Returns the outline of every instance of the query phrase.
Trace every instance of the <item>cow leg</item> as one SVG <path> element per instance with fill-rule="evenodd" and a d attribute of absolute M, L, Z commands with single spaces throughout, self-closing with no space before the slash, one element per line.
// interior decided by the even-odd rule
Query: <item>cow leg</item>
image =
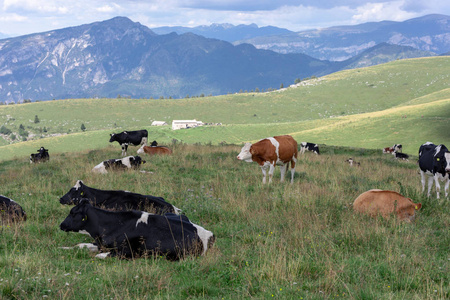
<path fill-rule="evenodd" d="M 297 161 L 294 157 L 291 161 L 291 184 L 293 184 L 295 171 L 296 161 Z"/>
<path fill-rule="evenodd" d="M 275 163 L 271 164 L 270 163 L 269 172 L 269 185 L 272 181 L 273 175 L 275 168 Z"/>
<path fill-rule="evenodd" d="M 438 176 L 437 173 L 434 177 L 436 187 L 437 199 L 440 199 L 440 185 Z"/>
<path fill-rule="evenodd" d="M 122 156 L 126 156 L 127 152 L 128 144 L 124 144 L 120 145 L 122 146 Z"/>
<path fill-rule="evenodd" d="M 447 180 L 445 184 L 445 197 L 447 198 L 449 194 L 450 180 L 450 178 L 448 179 Z M 450 175 L 446 175 L 448 176 L 450 177 Z"/>
<path fill-rule="evenodd" d="M 422 192 L 423 194 L 425 190 L 426 178 L 425 172 L 421 170 L 420 172 L 421 176 Z"/>
<path fill-rule="evenodd" d="M 428 188 L 427 197 L 430 197 L 431 193 L 431 191 L 433 184 L 433 180 L 434 180 L 436 176 L 430 176 L 428 180 Z M 440 187 L 437 179 L 434 181 L 436 182 L 437 198 L 438 200 L 439 198 L 438 185 L 440 190 Z"/>
<path fill-rule="evenodd" d="M 261 166 L 261 168 L 263 175 L 263 184 L 266 184 L 266 166 Z"/>
<path fill-rule="evenodd" d="M 289 163 L 285 163 L 287 164 L 284 164 L 280 166 L 281 176 L 280 182 L 284 182 L 285 173 L 288 167 Z"/>

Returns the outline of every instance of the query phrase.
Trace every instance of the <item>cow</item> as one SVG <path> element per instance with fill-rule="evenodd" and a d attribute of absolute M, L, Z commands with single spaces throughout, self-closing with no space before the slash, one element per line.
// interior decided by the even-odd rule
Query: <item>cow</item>
<path fill-rule="evenodd" d="M 155 147 L 153 146 L 158 146 L 158 145 L 157 141 L 154 140 L 151 144 L 150 146 Z"/>
<path fill-rule="evenodd" d="M 353 165 L 357 166 L 360 166 L 360 162 L 357 162 L 352 159 L 353 158 L 348 158 L 350 159 L 346 160 L 347 164 L 348 162 L 350 166 L 355 166 Z"/>
<path fill-rule="evenodd" d="M 150 146 L 142 145 L 137 151 L 138 154 L 141 154 L 146 153 L 150 155 L 168 155 L 172 154 L 172 150 L 165 146 Z"/>
<path fill-rule="evenodd" d="M 422 192 L 425 192 L 426 176 L 428 176 L 428 186 L 427 197 L 430 197 L 431 190 L 434 180 L 436 187 L 437 199 L 440 199 L 440 185 L 439 180 L 445 182 L 444 194 L 447 198 L 449 194 L 450 176 L 450 153 L 446 146 L 442 144 L 436 146 L 436 145 L 430 142 L 428 142 L 420 146 L 419 151 L 419 165 L 421 177 L 422 188 Z"/>
<path fill-rule="evenodd" d="M 178 214 L 182 211 L 164 200 L 164 198 L 150 195 L 144 195 L 127 191 L 119 190 L 103 190 L 92 188 L 86 185 L 80 180 L 78 180 L 75 185 L 64 195 L 60 199 L 60 203 L 66 205 L 76 205 L 80 203 L 81 199 L 87 198 L 93 206 L 113 210 L 138 210 L 159 213 L 157 214 L 170 213 L 174 213 Z"/>
<path fill-rule="evenodd" d="M 25 221 L 27 217 L 26 213 L 18 203 L 11 199 L 2 195 L 0 195 L 0 219 L 2 222 L 10 222 Z"/>
<path fill-rule="evenodd" d="M 291 164 L 291 185 L 293 182 L 298 152 L 297 143 L 290 135 L 285 135 L 281 136 L 269 137 L 252 144 L 246 142 L 237 157 L 238 160 L 242 160 L 248 162 L 256 161 L 261 167 L 263 175 L 263 184 L 266 184 L 266 171 L 269 167 L 269 183 L 271 183 L 275 167 L 275 165 L 280 165 L 281 173 L 281 182 L 283 182 L 285 173 L 289 165 L 289 161 Z"/>
<path fill-rule="evenodd" d="M 88 233 L 94 240 L 96 245 L 103 251 L 110 251 L 96 257 L 104 258 L 108 256 L 123 258 L 152 257 L 163 256 L 169 260 L 178 260 L 191 255 L 204 255 L 213 244 L 215 239 L 213 233 L 198 225 L 192 223 L 186 216 L 167 213 L 163 215 L 157 215 L 142 211 L 133 210 L 129 211 L 108 211 L 92 206 L 88 201 L 82 200 L 79 204 L 72 208 L 70 213 L 60 225 L 60 229 L 66 232 L 73 232 Z"/>
<path fill-rule="evenodd" d="M 415 212 L 423 206 L 419 203 L 415 203 L 409 198 L 407 198 L 394 191 L 376 189 L 372 189 L 361 194 L 356 198 L 353 204 L 353 209 L 358 212 L 367 214 L 373 217 L 380 215 L 385 218 L 389 218 L 390 214 L 395 214 L 398 219 L 408 222 L 413 222 L 415 219 Z"/>
<path fill-rule="evenodd" d="M 148 131 L 144 129 L 145 130 L 129 131 L 124 131 L 120 133 L 114 133 L 110 134 L 110 138 L 109 142 L 111 143 L 115 141 L 116 141 L 121 145 L 122 149 L 122 156 L 126 156 L 127 149 L 130 144 L 135 146 L 147 144 L 148 135 Z"/>
<path fill-rule="evenodd" d="M 48 149 L 46 149 L 43 147 L 36 151 L 39 153 L 32 153 L 30 156 L 30 163 L 36 163 L 45 162 L 49 160 L 50 158 L 48 153 Z"/>
<path fill-rule="evenodd" d="M 142 164 L 146 163 L 145 159 L 144 161 L 140 156 L 130 156 L 119 159 L 112 159 L 106 160 L 95 166 L 92 170 L 92 172 L 97 173 L 105 174 L 108 173 L 108 170 L 118 170 L 135 169 L 139 169 Z"/>
<path fill-rule="evenodd" d="M 307 151 L 305 150 L 311 151 L 316 154 L 319 155 L 319 148 L 317 144 L 306 142 L 301 142 L 300 147 L 300 153 L 303 154 Z"/>
<path fill-rule="evenodd" d="M 399 159 L 408 161 L 409 157 L 409 155 L 404 153 L 394 151 L 393 153 L 392 151 L 392 155 L 396 158 L 394 159 Z"/>

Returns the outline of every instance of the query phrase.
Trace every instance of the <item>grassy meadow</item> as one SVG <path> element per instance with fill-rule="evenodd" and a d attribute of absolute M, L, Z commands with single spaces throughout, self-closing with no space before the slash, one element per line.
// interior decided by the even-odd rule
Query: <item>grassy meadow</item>
<path fill-rule="evenodd" d="M 449 231 L 450 211 L 447 200 L 426 199 L 420 192 L 419 176 L 415 161 L 395 161 L 392 157 L 373 150 L 323 146 L 321 157 L 308 153 L 300 157 L 296 171 L 294 184 L 280 183 L 278 166 L 271 185 L 262 185 L 262 175 L 258 165 L 236 160 L 240 145 L 194 145 L 175 143 L 170 145 L 175 153 L 169 157 L 146 157 L 147 162 L 141 169 L 152 173 L 129 171 L 102 175 L 90 173 L 91 168 L 105 157 L 112 157 L 118 150 L 110 147 L 71 154 L 53 155 L 48 163 L 32 165 L 19 159 L 0 162 L 0 182 L 3 194 L 19 202 L 28 214 L 28 220 L 20 224 L 1 224 L 0 235 L 0 299 L 201 299 L 413 299 L 448 299 L 450 295 L 450 238 Z M 58 248 L 92 240 L 85 235 L 63 232 L 58 228 L 72 207 L 60 205 L 58 199 L 73 186 L 78 178 L 91 187 L 103 189 L 121 189 L 160 196 L 179 208 L 194 222 L 212 231 L 216 237 L 216 243 L 206 256 L 170 262 L 162 258 L 123 260 L 115 258 L 100 260 L 87 250 L 65 250 Z M 400 222 L 395 219 L 375 219 L 354 213 L 351 204 L 359 194 L 373 188 L 387 189 L 400 192 L 423 205 L 414 224 Z M 361 163 L 361 167 L 351 167 L 344 161 L 350 156 Z"/>

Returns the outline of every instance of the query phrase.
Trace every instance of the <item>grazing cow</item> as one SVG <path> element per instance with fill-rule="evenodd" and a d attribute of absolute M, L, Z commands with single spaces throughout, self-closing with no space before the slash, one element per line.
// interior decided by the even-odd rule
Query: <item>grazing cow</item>
<path fill-rule="evenodd" d="M 91 203 L 94 206 L 107 209 L 120 210 L 139 210 L 153 212 L 160 214 L 167 213 L 180 213 L 180 209 L 165 201 L 164 198 L 150 195 L 143 195 L 127 191 L 117 190 L 102 190 L 89 187 L 80 180 L 78 180 L 75 185 L 65 195 L 60 198 L 60 203 L 68 205 L 77 205 L 82 199 L 87 198 Z"/>
<path fill-rule="evenodd" d="M 400 159 L 408 161 L 409 157 L 410 156 L 404 153 L 394 151 L 393 153 L 392 151 L 392 155 L 396 158 L 394 159 Z"/>
<path fill-rule="evenodd" d="M 302 142 L 300 145 L 300 153 L 303 154 L 307 151 L 305 150 L 311 151 L 316 154 L 319 155 L 319 148 L 317 144 L 306 142 Z"/>
<path fill-rule="evenodd" d="M 6 222 L 13 221 L 11 222 L 21 221 L 25 221 L 27 217 L 25 212 L 19 204 L 13 200 L 4 196 L 0 195 L 0 219 L 2 222 Z"/>
<path fill-rule="evenodd" d="M 144 129 L 145 130 L 129 131 L 125 131 L 120 133 L 114 134 L 116 133 L 110 134 L 110 138 L 109 143 L 116 141 L 121 145 L 122 149 L 122 156 L 126 156 L 127 148 L 128 150 L 128 145 L 135 145 L 135 146 L 147 144 L 148 132 L 148 131 Z"/>
<path fill-rule="evenodd" d="M 137 151 L 138 154 L 146 153 L 150 155 L 168 155 L 172 154 L 172 150 L 165 146 L 150 146 L 142 145 Z"/>
<path fill-rule="evenodd" d="M 447 198 L 449 194 L 450 176 L 450 153 L 446 146 L 441 144 L 437 146 L 430 142 L 428 142 L 420 146 L 419 151 L 419 165 L 421 177 L 422 189 L 423 193 L 425 189 L 426 178 L 425 180 L 426 174 L 428 177 L 428 187 L 427 196 L 430 197 L 430 194 L 433 183 L 433 178 L 436 186 L 437 199 L 441 198 L 440 197 L 440 187 L 439 180 L 445 182 L 445 186 L 444 191 Z"/>
<path fill-rule="evenodd" d="M 415 220 L 415 211 L 420 209 L 422 205 L 420 203 L 416 204 L 409 198 L 407 198 L 396 192 L 387 190 L 373 189 L 363 193 L 356 198 L 353 204 L 353 207 L 355 211 L 368 214 L 373 217 L 380 215 L 387 218 L 394 213 L 399 219 L 407 222 L 411 222 Z"/>
<path fill-rule="evenodd" d="M 36 151 L 39 153 L 32 153 L 30 156 L 30 163 L 36 163 L 45 162 L 49 160 L 49 158 L 48 149 L 46 149 L 43 147 L 42 147 L 38 150 Z"/>
<path fill-rule="evenodd" d="M 104 161 L 97 165 L 92 169 L 92 172 L 104 174 L 108 173 L 108 170 L 118 170 L 133 169 L 137 169 L 143 164 L 147 162 L 144 160 L 142 160 L 140 156 L 129 156 L 121 159 L 111 159 Z"/>
<path fill-rule="evenodd" d="M 283 182 L 285 173 L 289 165 L 289 161 L 291 164 L 291 185 L 293 182 L 295 170 L 295 165 L 297 161 L 298 150 L 297 147 L 297 142 L 289 135 L 270 137 L 261 140 L 254 144 L 246 143 L 237 157 L 237 159 L 249 162 L 255 161 L 260 165 L 263 173 L 263 184 L 266 184 L 266 171 L 269 167 L 269 183 L 271 183 L 275 167 L 275 165 L 280 165 L 281 173 L 281 182 Z"/>
<path fill-rule="evenodd" d="M 94 207 L 89 202 L 84 200 L 71 209 L 70 213 L 60 225 L 61 230 L 68 231 L 87 233 L 94 239 L 97 246 L 102 250 L 110 251 L 98 257 L 117 256 L 121 258 L 131 258 L 162 255 L 171 260 L 178 260 L 190 255 L 204 255 L 214 242 L 214 236 L 212 232 L 190 222 L 186 216 L 173 214 L 157 215 L 135 210 L 127 211 L 109 211 Z"/>
<path fill-rule="evenodd" d="M 345 161 L 348 162 L 350 166 L 355 166 L 353 165 L 357 166 L 360 166 L 360 162 L 357 162 L 355 161 L 351 158 L 350 158 L 347 160 Z"/>

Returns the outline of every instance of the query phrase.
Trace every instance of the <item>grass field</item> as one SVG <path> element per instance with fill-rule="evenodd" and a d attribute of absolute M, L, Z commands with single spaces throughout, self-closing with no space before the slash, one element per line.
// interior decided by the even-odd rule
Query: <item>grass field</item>
<path fill-rule="evenodd" d="M 321 157 L 308 153 L 300 157 L 293 185 L 279 182 L 280 173 L 277 167 L 272 185 L 262 185 L 262 173 L 256 164 L 237 161 L 238 146 L 190 145 L 177 142 L 170 145 L 175 154 L 169 157 L 148 157 L 142 169 L 154 173 L 122 172 L 103 175 L 90 173 L 91 168 L 100 161 L 117 153 L 117 149 L 108 147 L 99 150 L 53 155 L 48 163 L 32 165 L 21 160 L 0 161 L 0 183 L 2 193 L 20 203 L 28 215 L 28 221 L 18 225 L 2 224 L 0 233 L 0 298 L 5 299 L 140 299 L 369 299 L 448 299 L 450 295 L 449 209 L 448 200 L 426 199 L 420 192 L 418 171 L 415 162 L 394 161 L 391 155 L 383 155 L 378 151 L 323 146 Z M 212 231 L 216 237 L 216 243 L 206 256 L 174 262 L 158 259 L 121 260 L 116 258 L 100 260 L 86 250 L 63 250 L 58 248 L 92 240 L 85 235 L 63 232 L 58 228 L 72 207 L 60 205 L 58 199 L 70 189 L 79 178 L 92 187 L 103 189 L 121 189 L 160 196 L 181 209 L 192 221 Z M 395 219 L 375 219 L 354 213 L 351 204 L 360 193 L 373 188 L 387 189 L 400 192 L 423 205 L 414 224 L 401 223 Z M 362 163 L 360 168 L 352 168 L 344 162 L 350 156 Z"/>

